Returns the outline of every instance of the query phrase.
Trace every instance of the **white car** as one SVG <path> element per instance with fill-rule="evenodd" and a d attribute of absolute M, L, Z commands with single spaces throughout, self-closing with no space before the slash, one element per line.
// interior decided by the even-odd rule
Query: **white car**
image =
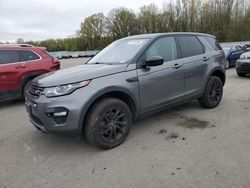
<path fill-rule="evenodd" d="M 72 55 L 73 58 L 78 58 L 79 56 L 79 52 L 73 52 Z"/>

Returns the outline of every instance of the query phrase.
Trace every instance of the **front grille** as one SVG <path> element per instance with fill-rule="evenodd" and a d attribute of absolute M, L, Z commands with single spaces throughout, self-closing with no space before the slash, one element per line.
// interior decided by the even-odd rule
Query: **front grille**
<path fill-rule="evenodd" d="M 40 87 L 36 85 L 32 84 L 32 85 L 29 89 L 29 91 L 28 91 L 30 95 L 36 98 L 39 98 L 41 94 L 44 90 L 44 88 L 42 87 Z"/>
<path fill-rule="evenodd" d="M 250 55 L 249 57 L 246 58 L 249 59 L 250 59 Z"/>

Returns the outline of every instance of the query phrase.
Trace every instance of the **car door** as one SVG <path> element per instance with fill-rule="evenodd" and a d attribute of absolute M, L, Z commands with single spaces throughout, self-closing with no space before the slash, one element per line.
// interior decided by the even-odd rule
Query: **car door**
<path fill-rule="evenodd" d="M 20 57 L 17 51 L 18 50 L 0 50 L 0 91 L 14 91 L 19 89 L 20 87 L 21 77 L 22 79 L 23 74 L 29 70 L 28 66 L 26 62 L 20 62 Z"/>
<path fill-rule="evenodd" d="M 178 59 L 178 52 L 175 37 L 173 36 L 166 36 L 158 39 L 152 43 L 144 53 L 140 62 L 140 63 L 151 57 L 160 56 L 164 58 L 164 63 L 161 65 L 153 67 L 138 67 L 137 71 L 139 82 L 140 93 L 141 105 L 141 109 L 142 113 L 146 113 L 160 108 L 182 100 L 184 89 L 184 71 L 182 66 L 183 62 Z"/>
<path fill-rule="evenodd" d="M 186 98 L 189 98 L 194 97 L 202 93 L 203 92 L 203 88 L 206 81 L 206 72 L 208 65 L 208 61 L 210 61 L 208 54 L 205 54 L 205 48 L 201 42 L 196 36 L 192 35 L 180 35 L 176 38 L 178 38 L 178 42 L 180 47 L 181 57 L 184 65 L 184 69 L 185 73 L 184 72 L 185 82 L 185 92 Z"/>

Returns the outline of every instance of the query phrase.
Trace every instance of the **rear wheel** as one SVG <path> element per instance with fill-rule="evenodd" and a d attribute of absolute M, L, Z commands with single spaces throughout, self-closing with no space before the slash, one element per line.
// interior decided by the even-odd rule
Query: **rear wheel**
<path fill-rule="evenodd" d="M 222 98 L 223 94 L 223 84 L 220 78 L 216 76 L 212 76 L 209 80 L 207 85 L 203 96 L 199 101 L 202 106 L 206 108 L 213 108 L 218 106 Z"/>
<path fill-rule="evenodd" d="M 87 140 L 92 144 L 105 149 L 110 149 L 119 145 L 124 142 L 129 132 L 132 122 L 132 117 L 131 112 L 127 104 L 122 101 L 118 99 L 112 98 L 106 98 L 96 103 L 91 109 L 87 116 L 86 123 L 85 132 Z"/>

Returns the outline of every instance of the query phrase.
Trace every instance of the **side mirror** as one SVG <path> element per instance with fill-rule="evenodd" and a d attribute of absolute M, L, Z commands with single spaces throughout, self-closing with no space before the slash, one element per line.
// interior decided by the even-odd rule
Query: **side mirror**
<path fill-rule="evenodd" d="M 160 56 L 155 56 L 148 58 L 143 64 L 144 67 L 150 66 L 148 67 L 154 66 L 158 66 L 163 64 L 164 62 L 164 58 Z"/>

